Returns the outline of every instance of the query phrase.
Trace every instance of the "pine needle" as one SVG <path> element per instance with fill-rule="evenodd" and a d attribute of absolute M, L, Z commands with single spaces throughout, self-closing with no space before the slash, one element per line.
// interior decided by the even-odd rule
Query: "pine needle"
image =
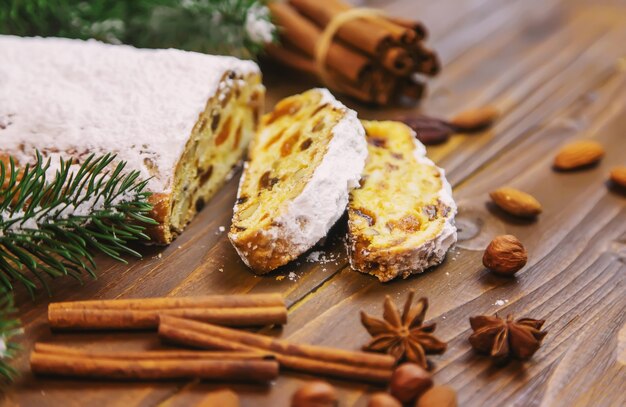
<path fill-rule="evenodd" d="M 150 194 L 145 189 L 147 180 L 140 181 L 138 171 L 124 172 L 125 162 L 113 163 L 116 155 L 90 156 L 76 169 L 71 169 L 71 161 L 60 160 L 58 169 L 54 175 L 50 175 L 50 160 L 44 161 L 41 155 L 37 154 L 37 161 L 33 166 L 27 165 L 22 169 L 16 168 L 12 159 L 8 169 L 0 162 L 0 222 L 0 286 L 10 292 L 16 283 L 22 284 L 32 296 L 38 288 L 42 287 L 49 291 L 46 279 L 64 276 L 70 276 L 80 280 L 83 272 L 93 276 L 95 267 L 94 253 L 101 252 L 121 262 L 126 262 L 124 256 L 142 257 L 139 253 L 129 247 L 130 242 L 148 239 L 145 230 L 146 225 L 157 223 L 147 216 L 152 208 L 147 200 Z"/>
<path fill-rule="evenodd" d="M 0 382 L 11 382 L 17 373 L 10 363 L 20 347 L 10 339 L 20 332 L 20 322 L 15 317 L 16 312 L 11 291 L 16 283 L 23 285 L 32 296 L 41 286 L 50 293 L 47 279 L 69 276 L 81 282 L 84 272 L 95 278 L 95 253 L 103 253 L 121 262 L 126 262 L 123 256 L 127 255 L 141 257 L 139 253 L 127 246 L 130 242 L 149 239 L 145 232 L 146 225 L 158 224 L 147 216 L 152 208 L 148 201 L 147 180 L 140 181 L 138 171 L 124 172 L 125 162 L 113 163 L 116 155 L 90 156 L 77 168 L 72 168 L 72 161 L 60 159 L 58 170 L 52 175 L 50 162 L 37 153 L 37 162 L 18 169 L 11 158 L 8 169 L 0 160 Z"/>
<path fill-rule="evenodd" d="M 0 288 L 0 382 L 10 382 L 16 374 L 16 370 L 9 364 L 11 360 L 21 348 L 15 342 L 11 341 L 12 337 L 21 333 L 20 322 L 15 317 L 16 310 L 14 306 L 12 295 Z"/>
<path fill-rule="evenodd" d="M 53 36 L 84 39 L 92 38 L 115 44 L 124 43 L 143 48 L 176 48 L 220 55 L 231 55 L 243 58 L 253 58 L 261 52 L 268 37 L 272 38 L 274 30 L 264 0 L 138 0 L 128 1 L 106 0 L 47 0 L 21 0 L 0 3 L 0 33 L 24 36 Z"/>

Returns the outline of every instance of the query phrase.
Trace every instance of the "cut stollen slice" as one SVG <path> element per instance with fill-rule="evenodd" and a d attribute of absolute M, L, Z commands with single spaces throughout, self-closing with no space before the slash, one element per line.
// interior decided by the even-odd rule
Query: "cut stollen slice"
<path fill-rule="evenodd" d="M 348 210 L 349 216 L 349 253 L 351 266 L 358 271 L 376 276 L 381 282 L 389 281 L 399 276 L 405 278 L 442 262 L 448 250 L 456 241 L 457 236 L 454 221 L 456 206 L 451 193 L 451 188 L 445 177 L 445 173 L 426 157 L 426 148 L 416 139 L 414 131 L 402 123 L 387 121 L 363 121 L 368 143 L 369 154 L 360 187 L 351 192 Z"/>
<path fill-rule="evenodd" d="M 130 46 L 105 44 L 94 40 L 85 41 L 60 38 L 25 38 L 0 35 L 0 158 L 10 156 L 21 166 L 35 162 L 36 150 L 51 161 L 51 175 L 58 166 L 60 157 L 81 164 L 91 155 L 115 154 L 117 159 L 126 162 L 125 171 L 138 171 L 152 194 L 148 200 L 153 206 L 150 216 L 160 224 L 147 229 L 153 243 L 167 244 L 180 234 L 196 213 L 220 188 L 240 161 L 255 131 L 262 111 L 265 91 L 258 66 L 252 62 L 229 57 L 208 55 L 172 49 L 138 49 Z"/>
<path fill-rule="evenodd" d="M 286 98 L 277 104 L 274 111 L 265 115 L 261 121 L 261 126 L 251 145 L 249 161 L 245 163 L 237 197 L 229 238 L 245 263 L 259 274 L 263 274 L 289 262 L 312 247 L 327 234 L 329 230 L 345 211 L 350 190 L 357 186 L 364 166 L 367 150 L 363 127 L 357 118 L 356 113 L 340 103 L 325 89 L 313 89 L 304 93 Z"/>

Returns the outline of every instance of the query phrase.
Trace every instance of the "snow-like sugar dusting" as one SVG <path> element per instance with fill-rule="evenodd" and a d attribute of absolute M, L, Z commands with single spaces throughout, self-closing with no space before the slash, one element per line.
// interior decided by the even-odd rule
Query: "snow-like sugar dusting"
<path fill-rule="evenodd" d="M 39 228 L 36 220 L 31 217 L 24 219 L 25 213 L 20 210 L 12 212 L 8 210 L 2 210 L 0 213 L 0 220 L 4 223 L 12 223 L 6 229 L 7 232 L 14 233 L 19 233 L 23 230 L 27 229 L 32 230 L 36 230 Z M 4 237 L 4 231 L 0 229 L 0 237 Z"/>
<path fill-rule="evenodd" d="M 329 104 L 345 113 L 332 130 L 332 137 L 326 148 L 326 153 L 299 195 L 292 200 L 284 203 L 269 229 L 261 231 L 269 241 L 288 241 L 290 255 L 299 255 L 305 252 L 326 236 L 329 230 L 343 214 L 347 206 L 349 193 L 352 189 L 358 186 L 367 156 L 367 145 L 364 129 L 355 112 L 337 101 L 327 89 L 314 89 L 321 94 L 320 105 Z M 238 245 L 233 244 L 244 263 L 249 266 L 248 251 Z M 245 162 L 237 196 L 241 195 L 249 164 Z M 237 233 L 230 232 L 229 238 L 234 242 L 237 238 Z M 238 212 L 238 204 L 235 204 L 234 211 Z M 255 251 L 255 246 L 247 248 Z"/>
<path fill-rule="evenodd" d="M 344 212 L 347 205 L 350 190 L 358 186 L 367 156 L 367 146 L 364 129 L 357 117 L 356 112 L 346 107 L 334 98 L 327 89 L 317 89 L 323 94 L 320 104 L 329 103 L 345 111 L 345 115 L 333 129 L 333 137 L 328 145 L 326 154 L 299 196 L 289 203 L 281 215 L 274 222 L 282 227 L 270 229 L 267 233 L 280 235 L 289 241 L 300 253 L 309 249 L 327 234 L 329 230 Z"/>
<path fill-rule="evenodd" d="M 318 263 L 322 265 L 327 264 L 333 262 L 337 265 L 340 258 L 340 254 L 331 252 L 326 253 L 321 250 L 319 251 L 314 251 L 310 252 L 306 258 L 307 263 Z"/>
<path fill-rule="evenodd" d="M 200 113 L 204 110 L 206 103 L 216 92 L 224 74 L 229 71 L 242 75 L 260 72 L 255 63 L 230 57 L 214 56 L 172 49 L 162 50 L 139 49 L 129 46 L 103 44 L 94 40 L 85 41 L 56 38 L 24 38 L 0 35 L 0 144 L 3 150 L 15 155 L 20 162 L 32 161 L 34 147 L 44 152 L 103 153 L 116 153 L 120 159 L 128 162 L 126 170 L 139 170 L 143 179 L 151 178 L 147 188 L 156 192 L 169 192 L 175 167 Z"/>
<path fill-rule="evenodd" d="M 259 4 L 255 4 L 247 10 L 245 25 L 245 29 L 248 36 L 252 41 L 259 44 L 263 44 L 271 42 L 276 28 L 271 22 L 268 8 Z"/>

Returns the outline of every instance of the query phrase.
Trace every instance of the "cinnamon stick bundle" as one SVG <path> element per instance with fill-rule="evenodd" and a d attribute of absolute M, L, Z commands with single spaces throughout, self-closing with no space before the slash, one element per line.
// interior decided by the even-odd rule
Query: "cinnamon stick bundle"
<path fill-rule="evenodd" d="M 287 341 L 273 338 L 258 334 L 230 329 L 200 322 L 163 315 L 159 325 L 159 335 L 163 338 L 176 343 L 199 348 L 219 349 L 237 351 L 263 351 L 272 353 L 281 365 L 293 370 L 315 374 L 319 374 L 342 378 L 361 380 L 376 383 L 384 383 L 389 382 L 395 361 L 391 356 L 354 351 L 350 351 L 318 346 L 297 344 Z"/>
<path fill-rule="evenodd" d="M 204 296 L 200 297 L 135 299 L 129 300 L 115 300 L 51 303 L 48 308 L 48 318 L 51 328 L 58 329 L 154 329 L 158 326 L 159 315 L 165 314 L 231 326 L 257 326 L 279 324 L 285 324 L 287 320 L 287 311 L 284 301 L 280 295 L 263 295 Z"/>
<path fill-rule="evenodd" d="M 344 24 L 337 32 L 337 36 L 348 44 L 370 55 L 380 58 L 382 65 L 391 71 L 400 75 L 405 75 L 415 70 L 414 61 L 408 51 L 404 48 L 404 44 L 409 44 L 415 41 L 418 35 L 414 30 L 386 20 L 382 18 L 372 20 L 356 19 Z M 290 0 L 289 2 L 297 11 L 324 27 L 338 14 L 350 9 L 349 5 L 338 1 L 330 0 L 321 1 L 317 0 Z M 420 35 L 425 35 L 425 30 L 421 26 Z"/>
<path fill-rule="evenodd" d="M 225 381 L 237 381 L 266 383 L 277 378 L 279 370 L 278 362 L 271 360 L 247 359 L 172 359 L 104 358 L 74 355 L 47 353 L 32 351 L 30 361 L 31 371 L 36 374 L 77 377 L 84 378 L 100 378 L 122 380 L 154 380 L 195 378 Z"/>
<path fill-rule="evenodd" d="M 423 92 L 415 92 L 416 87 L 424 87 L 420 82 L 414 85 L 411 90 L 405 91 L 404 86 L 417 73 L 431 76 L 438 73 L 440 65 L 436 54 L 422 45 L 427 34 L 423 25 L 418 22 L 396 17 L 384 17 L 368 11 L 366 16 L 346 18 L 346 13 L 352 10 L 351 6 L 339 0 L 288 0 L 288 2 L 273 2 L 268 5 L 275 21 L 281 30 L 281 45 L 271 45 L 267 47 L 268 54 L 274 59 L 295 69 L 316 75 L 331 88 L 365 102 L 384 105 L 403 96 L 409 98 L 419 98 Z M 324 30 L 329 26 L 338 23 L 337 18 L 342 20 L 330 45 L 323 64 L 326 68 L 322 73 L 315 59 L 318 46 Z"/>

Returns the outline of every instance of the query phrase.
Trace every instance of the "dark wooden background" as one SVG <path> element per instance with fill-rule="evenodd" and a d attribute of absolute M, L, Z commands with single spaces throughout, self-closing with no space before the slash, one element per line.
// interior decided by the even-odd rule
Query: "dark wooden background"
<path fill-rule="evenodd" d="M 380 315 L 384 295 L 389 295 L 400 304 L 411 287 L 431 300 L 427 318 L 438 323 L 437 335 L 450 344 L 446 354 L 434 357 L 436 382 L 456 388 L 462 406 L 574 406 L 615 406 L 626 405 L 626 196 L 606 183 L 611 166 L 626 164 L 626 5 L 625 1 L 503 0 L 376 0 L 364 5 L 383 8 L 393 14 L 422 19 L 432 32 L 429 42 L 441 55 L 444 71 L 431 85 L 429 95 L 420 110 L 443 117 L 482 104 L 495 104 L 504 114 L 490 131 L 473 136 L 456 136 L 445 145 L 428 149 L 430 156 L 446 170 L 460 208 L 458 216 L 459 241 L 443 265 L 417 277 L 385 284 L 350 270 L 347 264 L 340 223 L 322 248 L 331 261 L 324 264 L 302 260 L 266 277 L 257 277 L 245 268 L 219 227 L 228 227 L 238 179 L 233 179 L 204 209 L 183 235 L 168 248 L 143 247 L 144 259 L 124 265 L 102 258 L 97 281 L 86 281 L 83 288 L 69 280 L 55 282 L 53 300 L 200 295 L 214 293 L 281 292 L 290 306 L 289 322 L 278 335 L 295 341 L 356 349 L 369 338 L 359 321 L 359 309 Z M 215 385 L 201 382 L 126 383 L 33 378 L 28 369 L 27 354 L 35 340 L 106 349 L 142 349 L 160 346 L 153 333 L 52 334 L 46 324 L 47 297 L 31 301 L 21 292 L 18 297 L 25 329 L 21 342 L 25 350 L 16 363 L 22 375 L 4 394 L 5 405 L 41 406 L 170 405 L 190 406 L 199 403 Z M 498 313 L 546 319 L 548 334 L 539 352 L 527 363 L 513 362 L 499 369 L 472 351 L 467 340 L 470 334 L 469 315 Z M 504 233 L 515 233 L 528 248 L 529 264 L 514 280 L 491 276 L 481 265 L 482 250 L 495 235 Z M 573 173 L 556 173 L 551 168 L 552 158 L 561 144 L 579 138 L 592 138 L 606 146 L 607 155 L 598 167 Z M 545 211 L 536 222 L 520 222 L 487 205 L 489 190 L 507 184 L 530 192 L 542 202 Z M 293 391 L 309 376 L 285 372 L 272 387 L 232 386 L 246 406 L 286 406 Z M 265 71 L 269 108 L 280 98 L 315 85 L 267 64 Z M 343 406 L 364 406 L 372 386 L 337 380 Z M 419 109 L 370 109 L 353 104 L 362 118 L 391 118 L 414 113 Z"/>

